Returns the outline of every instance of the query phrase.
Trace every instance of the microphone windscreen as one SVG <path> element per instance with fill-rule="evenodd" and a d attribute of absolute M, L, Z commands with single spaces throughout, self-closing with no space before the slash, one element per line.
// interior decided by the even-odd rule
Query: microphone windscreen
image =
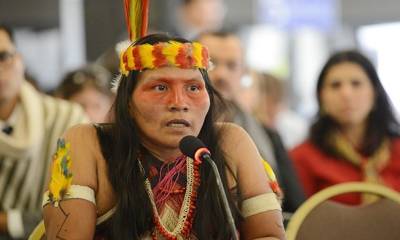
<path fill-rule="evenodd" d="M 198 138 L 194 136 L 189 135 L 182 138 L 179 144 L 179 147 L 182 153 L 187 156 L 192 158 L 193 159 L 195 158 L 195 154 L 198 149 L 202 148 L 206 148 L 205 144 L 199 139 Z"/>

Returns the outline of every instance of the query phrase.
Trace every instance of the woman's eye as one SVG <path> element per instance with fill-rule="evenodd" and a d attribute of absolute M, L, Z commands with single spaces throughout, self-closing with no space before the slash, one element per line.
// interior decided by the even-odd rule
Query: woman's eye
<path fill-rule="evenodd" d="M 329 84 L 330 88 L 335 89 L 336 89 L 340 88 L 341 84 L 339 81 L 334 81 Z"/>
<path fill-rule="evenodd" d="M 200 87 L 196 85 L 190 85 L 188 88 L 188 90 L 192 92 L 196 92 L 200 91 Z"/>
<path fill-rule="evenodd" d="M 359 80 L 353 80 L 351 83 L 353 87 L 359 87 L 361 85 L 361 81 Z"/>
<path fill-rule="evenodd" d="M 161 91 L 159 92 L 166 91 L 167 90 L 167 86 L 163 85 L 157 85 L 153 87 L 155 88 L 154 89 L 157 91 Z"/>

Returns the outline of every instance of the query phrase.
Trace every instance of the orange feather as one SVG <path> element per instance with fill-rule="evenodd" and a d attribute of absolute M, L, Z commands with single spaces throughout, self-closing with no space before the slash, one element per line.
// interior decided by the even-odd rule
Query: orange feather
<path fill-rule="evenodd" d="M 149 4 L 149 0 L 124 0 L 125 18 L 127 25 L 130 41 L 134 41 L 139 38 L 145 36 L 147 33 L 148 24 Z"/>

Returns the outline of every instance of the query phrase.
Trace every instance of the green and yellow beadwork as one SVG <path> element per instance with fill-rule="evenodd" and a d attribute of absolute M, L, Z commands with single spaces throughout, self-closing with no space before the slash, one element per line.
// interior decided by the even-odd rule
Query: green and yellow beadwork
<path fill-rule="evenodd" d="M 57 150 L 53 157 L 53 162 L 52 173 L 50 182 L 49 187 L 49 197 L 53 205 L 57 207 L 60 200 L 62 200 L 67 193 L 72 181 L 71 165 L 70 148 L 70 144 L 66 143 L 64 139 L 59 139 L 57 143 Z"/>

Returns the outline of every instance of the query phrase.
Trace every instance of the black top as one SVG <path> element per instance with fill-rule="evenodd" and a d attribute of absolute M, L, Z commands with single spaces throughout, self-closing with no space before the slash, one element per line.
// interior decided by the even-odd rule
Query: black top
<path fill-rule="evenodd" d="M 292 213 L 305 201 L 305 197 L 303 190 L 299 182 L 298 177 L 295 171 L 291 160 L 284 146 L 280 136 L 275 130 L 268 128 L 264 127 L 264 130 L 269 137 L 272 143 L 275 157 L 276 158 L 278 171 L 277 175 L 278 181 L 282 190 L 284 194 L 284 199 L 282 208 L 283 212 L 287 212 Z"/>

